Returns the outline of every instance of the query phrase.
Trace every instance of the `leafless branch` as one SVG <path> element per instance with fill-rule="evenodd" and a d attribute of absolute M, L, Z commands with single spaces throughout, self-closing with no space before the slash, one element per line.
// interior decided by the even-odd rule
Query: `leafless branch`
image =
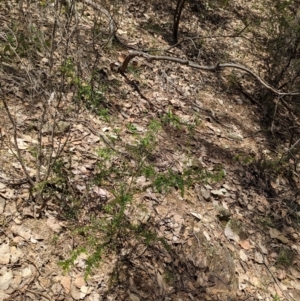
<path fill-rule="evenodd" d="M 280 96 L 295 96 L 300 95 L 300 92 L 282 92 L 278 90 L 266 82 L 259 76 L 255 73 L 246 67 L 245 66 L 233 63 L 221 63 L 223 64 L 218 63 L 214 66 L 210 66 L 200 65 L 194 62 L 184 59 L 174 57 L 166 56 L 158 56 L 150 55 L 146 53 L 135 51 L 129 53 L 125 59 L 120 67 L 118 68 L 120 72 L 124 72 L 127 68 L 129 63 L 133 58 L 138 57 L 142 57 L 146 59 L 146 60 L 150 62 L 155 60 L 160 61 L 158 60 L 165 61 L 170 61 L 189 66 L 189 67 L 206 71 L 210 71 L 213 72 L 227 68 L 239 69 L 249 74 L 262 84 L 266 88 L 276 94 Z"/>
<path fill-rule="evenodd" d="M 14 146 L 16 150 L 16 153 L 13 152 L 13 153 L 21 165 L 22 169 L 25 174 L 29 184 L 32 188 L 34 186 L 34 182 L 30 176 L 25 165 L 23 158 L 21 154 L 20 149 L 18 145 L 17 136 L 17 127 L 14 119 L 12 115 L 4 98 L 2 98 L 3 105 L 12 125 L 13 125 L 13 132 Z"/>

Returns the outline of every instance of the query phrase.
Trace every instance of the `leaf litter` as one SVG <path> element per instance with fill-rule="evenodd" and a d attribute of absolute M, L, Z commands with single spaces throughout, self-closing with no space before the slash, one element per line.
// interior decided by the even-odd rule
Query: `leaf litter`
<path fill-rule="evenodd" d="M 2 228 L 0 246 L 0 299 L 19 298 L 21 291 L 33 300 L 41 299 L 56 300 L 102 300 L 104 295 L 109 300 L 120 300 L 126 298 L 134 301 L 166 299 L 187 300 L 193 299 L 226 300 L 224 296 L 238 300 L 270 300 L 277 295 L 283 298 L 297 300 L 297 295 L 300 290 L 298 258 L 300 253 L 299 234 L 282 227 L 278 230 L 267 217 L 276 214 L 276 205 L 268 195 L 257 191 L 263 191 L 264 183 L 253 184 L 257 177 L 245 165 L 228 163 L 228 155 L 222 148 L 235 154 L 240 152 L 260 154 L 261 147 L 268 148 L 259 140 L 245 141 L 247 132 L 237 121 L 237 116 L 252 116 L 249 108 L 233 102 L 214 88 L 214 80 L 209 74 L 205 80 L 208 87 L 203 85 L 203 76 L 183 66 L 177 69 L 173 64 L 165 65 L 153 63 L 154 72 L 139 63 L 138 67 L 142 69 L 141 84 L 150 89 L 144 91 L 158 112 L 151 112 L 138 94 L 129 87 L 130 99 L 119 103 L 122 108 L 121 116 L 112 127 L 87 112 L 83 112 L 81 117 L 92 122 L 95 129 L 104 133 L 112 140 L 119 139 L 113 127 L 124 126 L 127 115 L 138 132 L 142 133 L 147 126 L 147 118 L 167 113 L 171 105 L 176 116 L 190 116 L 194 113 L 186 99 L 194 97 L 194 101 L 201 101 L 203 107 L 214 108 L 214 112 L 207 116 L 200 114 L 201 126 L 191 138 L 188 131 L 172 127 L 172 123 L 160 134 L 157 153 L 157 169 L 172 165 L 177 172 L 182 172 L 182 162 L 188 161 L 188 155 L 193 154 L 211 171 L 220 163 L 226 172 L 226 178 L 218 182 L 197 183 L 180 195 L 178 189 L 172 189 L 168 195 L 151 190 L 145 176 L 138 177 L 136 183 L 146 193 L 136 195 L 134 205 L 125 213 L 131 217 L 133 225 L 152 223 L 157 235 L 166 239 L 174 252 L 168 253 L 162 245 L 141 247 L 132 239 L 124 249 L 125 253 L 139 255 L 124 264 L 120 278 L 127 286 L 111 285 L 110 277 L 119 258 L 117 254 L 106 254 L 101 265 L 88 280 L 84 280 L 85 256 L 78 257 L 74 267 L 65 276 L 56 263 L 61 257 L 67 257 L 74 246 L 74 238 L 72 233 L 59 217 L 56 204 L 49 204 L 45 215 L 35 222 L 32 204 L 25 210 L 17 204 L 19 196 L 27 192 L 26 188 L 11 186 L 0 180 L 0 211 Z M 77 188 L 82 194 L 86 189 L 85 181 L 93 174 L 97 160 L 97 149 L 107 146 L 100 138 L 80 123 L 65 122 L 56 128 L 55 145 L 59 145 L 64 141 L 58 136 L 69 130 L 71 136 L 67 151 L 73 154 L 72 172 L 78 182 Z M 163 40 L 151 30 L 129 29 L 137 22 L 128 9 L 118 31 L 125 40 L 136 40 L 134 44 L 151 45 Z M 113 197 L 109 189 L 94 185 L 93 190 L 98 203 L 86 202 L 85 215 L 98 205 L 104 204 Z M 37 140 L 25 133 L 16 139 L 19 149 L 29 156 Z M 17 179 L 21 172 L 20 163 L 16 162 L 10 148 L 6 147 L 8 159 L 5 171 Z M 147 24 L 157 13 L 143 2 L 139 8 L 133 4 L 133 9 L 145 16 L 139 22 Z M 222 112 L 230 116 L 234 130 L 229 130 L 215 121 L 214 116 Z M 283 269 L 281 263 L 289 259 L 282 251 L 282 245 L 287 245 L 295 255 L 293 266 Z M 47 146 L 52 126 L 43 130 L 43 143 Z M 19 122 L 29 119 L 28 112 L 17 104 L 22 113 Z M 122 137 L 122 141 L 134 141 L 131 130 Z M 248 118 L 246 123 L 249 128 L 256 126 L 255 119 Z M 280 194 L 285 185 L 278 183 L 273 188 Z M 14 96 L 24 100 L 25 94 L 17 89 Z M 117 60 L 122 61 L 125 53 L 117 53 Z M 175 54 L 182 55 L 181 49 L 174 49 Z M 170 75 L 167 69 L 180 71 Z M 187 145 L 191 146 L 187 155 L 184 151 Z M 29 164 L 28 169 L 34 176 L 35 172 Z M 5 128 L 6 136 L 10 133 L 11 128 Z M 6 144 L 15 145 L 15 139 Z M 288 213 L 281 212 L 281 219 Z M 163 11 L 166 15 L 163 19 L 172 16 Z M 34 112 L 39 117 L 37 106 Z M 209 83 L 214 91 L 209 90 Z M 195 20 L 191 19 L 191 27 Z"/>

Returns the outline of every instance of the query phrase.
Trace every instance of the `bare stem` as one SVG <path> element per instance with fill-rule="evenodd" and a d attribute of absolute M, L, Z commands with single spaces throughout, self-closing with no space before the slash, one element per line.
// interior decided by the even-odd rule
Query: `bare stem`
<path fill-rule="evenodd" d="M 259 76 L 255 73 L 246 67 L 245 66 L 233 63 L 222 63 L 224 64 L 217 63 L 216 65 L 210 66 L 200 65 L 194 62 L 184 59 L 174 57 L 166 56 L 156 56 L 150 55 L 146 53 L 135 51 L 129 53 L 119 68 L 119 72 L 124 72 L 127 68 L 129 63 L 133 58 L 138 57 L 142 57 L 146 59 L 146 60 L 150 62 L 155 60 L 170 61 L 189 66 L 189 67 L 206 71 L 214 72 L 222 69 L 229 68 L 238 69 L 243 71 L 249 74 L 262 84 L 266 88 L 276 94 L 280 96 L 295 96 L 300 95 L 300 92 L 282 92 L 278 90 L 266 82 Z"/>
<path fill-rule="evenodd" d="M 16 154 L 15 152 L 14 154 L 21 165 L 22 169 L 25 174 L 28 181 L 31 187 L 35 186 L 34 185 L 34 182 L 30 176 L 27 170 L 21 154 L 20 150 L 18 146 L 17 135 L 17 127 L 15 121 L 12 116 L 12 115 L 4 98 L 2 98 L 2 101 L 6 112 L 13 126 L 13 132 L 14 146 L 16 150 Z"/>

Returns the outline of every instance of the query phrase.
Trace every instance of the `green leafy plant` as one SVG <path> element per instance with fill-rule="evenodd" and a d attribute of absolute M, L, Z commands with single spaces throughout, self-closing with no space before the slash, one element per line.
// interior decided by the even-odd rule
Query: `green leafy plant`
<path fill-rule="evenodd" d="M 273 295 L 273 301 L 280 301 L 281 299 L 277 293 L 274 297 Z"/>
<path fill-rule="evenodd" d="M 152 153 L 156 147 L 157 143 L 156 135 L 161 128 L 161 126 L 160 122 L 156 120 L 152 120 L 148 127 L 148 129 L 145 134 L 138 137 L 135 145 L 127 145 L 127 149 L 131 152 L 136 156 L 137 155 L 140 159 L 146 155 Z"/>
<path fill-rule="evenodd" d="M 177 129 L 180 129 L 182 124 L 179 117 L 172 113 L 171 109 L 169 108 L 167 113 L 163 116 L 161 120 L 163 125 L 169 125 Z"/>
<path fill-rule="evenodd" d="M 286 267 L 292 266 L 295 255 L 294 255 L 293 251 L 288 248 L 283 247 L 283 248 L 280 249 L 278 256 L 276 260 L 276 265 Z"/>
<path fill-rule="evenodd" d="M 138 78 L 140 75 L 140 68 L 135 64 L 131 64 L 127 67 L 129 68 L 127 69 L 129 73 L 133 74 L 135 78 Z"/>
<path fill-rule="evenodd" d="M 126 124 L 128 125 L 126 126 L 129 132 L 133 134 L 136 134 L 137 133 L 137 129 L 135 125 L 131 123 L 128 123 L 130 124 Z"/>
<path fill-rule="evenodd" d="M 168 246 L 164 238 L 160 237 L 152 230 L 150 225 L 143 223 L 133 223 L 127 213 L 133 205 L 133 195 L 142 189 L 135 183 L 137 178 L 143 175 L 150 181 L 149 187 L 158 192 L 166 194 L 173 188 L 178 189 L 182 196 L 190 186 L 200 181 L 204 181 L 208 178 L 219 177 L 215 172 L 208 173 L 203 169 L 194 169 L 187 166 L 182 173 L 180 173 L 170 168 L 164 171 L 157 170 L 149 158 L 154 155 L 157 142 L 157 137 L 158 133 L 161 128 L 161 123 L 157 120 L 153 120 L 149 125 L 146 132 L 139 135 L 132 124 L 128 124 L 127 128 L 134 133 L 137 139 L 133 145 L 127 147 L 130 154 L 133 154 L 134 162 L 108 148 L 103 148 L 98 151 L 98 167 L 93 179 L 93 183 L 108 190 L 113 194 L 113 198 L 100 206 L 98 211 L 95 211 L 91 214 L 89 223 L 81 227 L 75 226 L 74 233 L 85 239 L 78 251 L 73 252 L 70 258 L 61 263 L 62 267 L 66 269 L 70 267 L 74 262 L 74 258 L 79 255 L 83 251 L 87 253 L 86 268 L 86 277 L 92 272 L 93 268 L 97 266 L 101 261 L 106 252 L 120 252 L 123 246 L 125 241 L 131 238 L 147 245 L 154 243 L 162 243 L 167 249 Z M 140 210 L 144 210 L 141 206 Z"/>
<path fill-rule="evenodd" d="M 143 28 L 153 34 L 160 34 L 164 33 L 165 30 L 158 24 L 157 25 L 156 21 L 150 18 L 147 22 L 143 24 Z"/>
<path fill-rule="evenodd" d="M 234 156 L 234 160 L 243 164 L 244 165 L 248 165 L 254 161 L 255 159 L 255 158 L 246 154 L 245 154 L 239 153 L 241 154 L 237 154 Z"/>
<path fill-rule="evenodd" d="M 69 84 L 75 86 L 76 90 L 76 94 L 74 98 L 77 103 L 83 103 L 85 107 L 89 110 L 98 114 L 98 116 L 106 121 L 109 121 L 109 110 L 105 107 L 106 101 L 105 94 L 107 90 L 107 84 L 104 82 L 98 83 L 97 77 L 97 73 L 94 73 L 91 77 L 89 81 L 82 79 L 76 69 L 72 58 L 67 58 L 60 68 L 61 73 L 65 76 Z"/>
<path fill-rule="evenodd" d="M 267 216 L 263 217 L 257 217 L 256 219 L 257 223 L 261 225 L 263 228 L 263 229 L 267 230 L 271 227 L 275 227 L 274 222 L 273 222 L 271 217 Z"/>

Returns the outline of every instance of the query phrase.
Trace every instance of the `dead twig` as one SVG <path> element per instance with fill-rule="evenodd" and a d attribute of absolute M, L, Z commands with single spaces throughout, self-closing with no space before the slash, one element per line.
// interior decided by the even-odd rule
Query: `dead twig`
<path fill-rule="evenodd" d="M 34 294 L 41 296 L 51 301 L 52 300 L 51 297 L 50 297 L 47 295 L 43 293 L 39 292 L 35 290 L 35 291 L 28 289 L 26 289 L 26 291 L 31 293 Z"/>
<path fill-rule="evenodd" d="M 26 176 L 26 178 L 31 187 L 33 187 L 35 184 L 31 177 L 30 176 L 25 165 L 20 149 L 18 145 L 17 136 L 17 127 L 14 119 L 12 115 L 4 98 L 2 98 L 3 105 L 13 127 L 13 135 L 14 145 L 16 152 L 16 153 L 12 151 L 12 152 L 17 159 L 21 165 L 22 169 Z"/>
<path fill-rule="evenodd" d="M 137 57 L 141 57 L 145 58 L 149 62 L 156 60 L 157 61 L 169 61 L 189 66 L 189 67 L 201 70 L 213 72 L 223 69 L 228 68 L 238 69 L 243 71 L 249 74 L 262 84 L 266 88 L 276 94 L 280 96 L 296 96 L 300 95 L 300 92 L 282 92 L 278 90 L 266 82 L 259 76 L 251 70 L 246 67 L 245 66 L 233 63 L 221 63 L 223 64 L 217 63 L 216 65 L 210 66 L 200 65 L 194 62 L 184 59 L 174 57 L 166 56 L 158 56 L 150 55 L 146 53 L 135 51 L 129 53 L 121 65 L 118 69 L 122 74 L 127 68 L 129 63 L 133 58 Z"/>
<path fill-rule="evenodd" d="M 266 262 L 265 258 L 263 258 L 263 263 L 267 270 L 269 272 L 273 279 L 275 283 L 282 293 L 286 299 L 286 300 L 290 300 L 297 301 L 292 297 L 287 295 L 287 294 L 282 288 L 279 282 L 275 276 L 274 276 L 272 272 L 269 268 Z"/>

